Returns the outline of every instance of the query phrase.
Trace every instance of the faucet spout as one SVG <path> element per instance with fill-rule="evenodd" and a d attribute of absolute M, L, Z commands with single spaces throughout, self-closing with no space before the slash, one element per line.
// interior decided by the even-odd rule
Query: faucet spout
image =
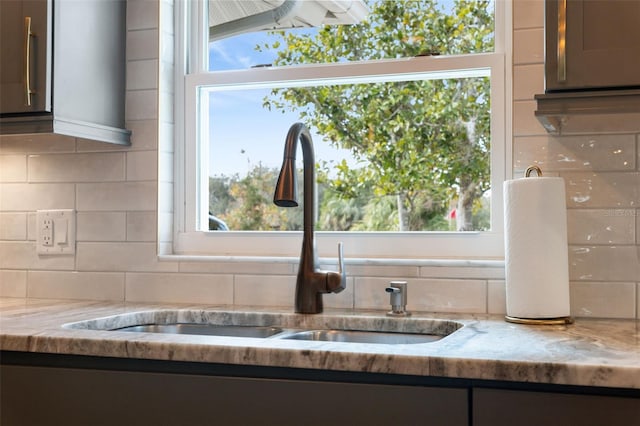
<path fill-rule="evenodd" d="M 300 262 L 296 285 L 295 310 L 299 313 L 319 313 L 323 312 L 322 294 L 331 292 L 337 293 L 345 289 L 346 285 L 342 247 L 339 243 L 339 272 L 319 270 L 314 231 L 315 225 L 315 158 L 312 139 L 308 128 L 302 123 L 295 123 L 288 131 L 285 143 L 283 164 L 277 182 L 274 195 L 274 204 L 283 207 L 298 207 L 297 194 L 297 182 L 295 166 L 296 152 L 298 140 L 300 141 L 303 155 L 303 198 L 303 238 Z"/>

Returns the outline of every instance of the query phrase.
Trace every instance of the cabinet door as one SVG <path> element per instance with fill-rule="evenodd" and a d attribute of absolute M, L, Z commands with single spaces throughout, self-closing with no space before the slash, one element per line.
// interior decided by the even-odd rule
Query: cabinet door
<path fill-rule="evenodd" d="M 581 89 L 635 87 L 640 86 L 640 0 L 546 0 L 546 91 L 553 91 Z"/>
<path fill-rule="evenodd" d="M 640 425 L 640 398 L 591 395 L 584 395 L 492 389 L 473 389 L 473 426 L 538 426 L 542 425 L 621 426 Z"/>
<path fill-rule="evenodd" d="M 296 380 L 209 376 L 200 375 L 1 365 L 0 422 L 3 426 L 53 425 L 78 426 L 93 425 L 200 425 L 357 426 L 396 425 L 467 426 L 468 422 L 468 394 L 466 389 Z"/>
<path fill-rule="evenodd" d="M 50 92 L 51 68 L 51 39 L 50 35 L 51 5 L 47 0 L 1 0 L 0 5 L 0 113 L 46 112 L 51 110 Z"/>

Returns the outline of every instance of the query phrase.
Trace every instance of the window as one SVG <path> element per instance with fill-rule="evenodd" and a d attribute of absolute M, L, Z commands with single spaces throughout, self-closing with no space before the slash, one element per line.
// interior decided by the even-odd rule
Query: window
<path fill-rule="evenodd" d="M 188 28 L 184 82 L 184 209 L 177 208 L 182 215 L 175 244 L 175 253 L 248 256 L 298 256 L 300 248 L 301 209 L 282 209 L 270 203 L 289 125 L 301 120 L 311 129 L 316 155 L 318 187 L 317 239 L 320 256 L 335 256 L 337 241 L 344 241 L 347 257 L 377 258 L 472 257 L 502 257 L 502 186 L 507 168 L 506 150 L 508 66 L 505 46 L 507 3 L 500 0 L 332 1 L 248 1 L 238 2 L 210 0 L 206 2 L 186 2 L 182 28 Z M 281 28 L 305 23 L 314 25 L 301 28 Z M 269 21 L 278 12 L 277 22 Z"/>

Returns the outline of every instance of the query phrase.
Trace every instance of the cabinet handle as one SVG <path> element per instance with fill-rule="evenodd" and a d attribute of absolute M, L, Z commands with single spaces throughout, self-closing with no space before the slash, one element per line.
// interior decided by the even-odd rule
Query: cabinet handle
<path fill-rule="evenodd" d="M 31 30 L 31 17 L 25 17 L 24 30 L 24 77 L 25 99 L 25 106 L 32 106 L 31 97 L 34 92 L 31 88 L 30 81 L 31 67 L 31 63 L 30 59 L 31 55 L 31 39 L 34 35 Z"/>
<path fill-rule="evenodd" d="M 557 44 L 557 74 L 558 82 L 565 82 L 567 77 L 566 48 L 567 12 L 567 0 L 559 0 L 558 5 L 558 21 Z"/>

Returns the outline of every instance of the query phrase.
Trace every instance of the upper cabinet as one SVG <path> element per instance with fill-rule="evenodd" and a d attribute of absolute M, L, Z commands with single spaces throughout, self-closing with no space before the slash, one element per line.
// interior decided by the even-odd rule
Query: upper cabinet
<path fill-rule="evenodd" d="M 548 131 L 558 133 L 563 126 L 563 121 L 569 120 L 572 115 L 604 113 L 624 113 L 640 111 L 640 0 L 545 0 L 545 94 L 536 96 L 538 103 L 537 116 Z"/>
<path fill-rule="evenodd" d="M 640 87 L 640 0 L 546 0 L 545 79 L 547 93 L 566 90 Z"/>
<path fill-rule="evenodd" d="M 126 145 L 130 144 L 130 132 L 125 129 L 125 96 L 126 0 L 1 0 L 0 5 L 0 134 L 55 133 Z"/>

